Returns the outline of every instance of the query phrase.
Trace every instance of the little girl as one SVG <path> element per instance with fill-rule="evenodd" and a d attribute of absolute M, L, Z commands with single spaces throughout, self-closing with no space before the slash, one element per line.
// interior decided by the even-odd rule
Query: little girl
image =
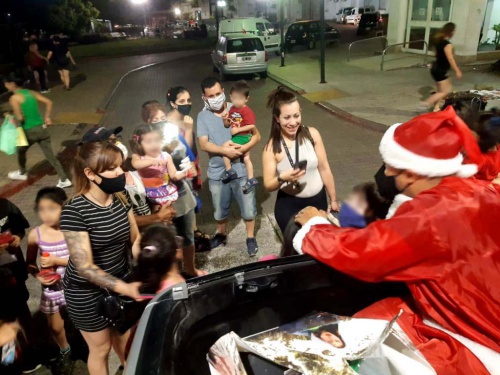
<path fill-rule="evenodd" d="M 155 224 L 146 228 L 142 234 L 140 245 L 141 249 L 134 272 L 136 280 L 142 282 L 141 292 L 145 294 L 156 294 L 176 284 L 183 282 L 184 280 L 180 273 L 178 265 L 178 253 L 179 249 L 182 245 L 182 238 L 176 237 L 174 232 L 165 225 L 159 224 Z"/>
<path fill-rule="evenodd" d="M 59 223 L 62 207 L 67 199 L 66 194 L 63 189 L 55 187 L 42 188 L 37 194 L 35 201 L 35 210 L 43 223 L 29 233 L 27 255 L 28 271 L 41 282 L 42 286 L 40 309 L 47 317 L 51 334 L 60 349 L 56 364 L 57 371 L 54 373 L 65 374 L 70 372 L 71 360 L 71 353 L 64 329 L 64 321 L 61 316 L 60 309 L 66 305 L 63 289 L 63 280 L 69 257 L 69 252 L 63 234 L 59 228 Z M 53 271 L 40 273 L 35 261 L 40 253 L 40 264 L 43 270 Z"/>
<path fill-rule="evenodd" d="M 188 177 L 189 169 L 181 171 L 177 171 L 172 158 L 167 152 L 162 151 L 162 147 L 163 141 L 162 134 L 150 125 L 143 125 L 136 129 L 130 143 L 131 148 L 133 153 L 132 158 L 132 165 L 138 172 L 146 189 L 146 194 L 148 198 L 158 206 L 164 205 L 169 201 L 176 201 L 178 197 L 177 186 L 172 182 L 181 180 Z"/>

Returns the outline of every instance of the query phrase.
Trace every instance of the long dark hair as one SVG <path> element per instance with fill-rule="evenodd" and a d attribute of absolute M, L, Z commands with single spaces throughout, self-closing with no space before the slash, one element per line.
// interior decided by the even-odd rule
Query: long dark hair
<path fill-rule="evenodd" d="M 134 132 L 131 139 L 129 141 L 130 147 L 132 152 L 140 156 L 144 156 L 145 155 L 144 150 L 141 144 L 142 140 L 142 137 L 146 134 L 154 132 L 158 132 L 158 130 L 153 126 L 149 124 L 144 124 L 137 128 Z"/>
<path fill-rule="evenodd" d="M 176 261 L 176 255 L 177 247 L 175 234 L 170 228 L 163 224 L 156 224 L 148 227 L 143 231 L 140 245 L 141 251 L 138 258 L 138 263 L 134 270 L 134 276 L 135 280 L 142 282 L 141 292 L 155 294 L 158 290 L 163 279 L 168 272 L 172 267 Z"/>
<path fill-rule="evenodd" d="M 287 90 L 283 86 L 279 86 L 269 94 L 267 98 L 267 108 L 272 109 L 272 122 L 270 136 L 266 145 L 266 150 L 271 142 L 273 153 L 277 154 L 282 151 L 281 140 L 282 136 L 281 133 L 281 127 L 275 118 L 280 116 L 282 105 L 290 104 L 298 101 L 297 95 Z M 305 127 L 301 126 L 297 136 L 301 145 L 304 139 L 304 138 L 312 141 L 311 137 L 308 131 L 304 131 Z"/>
<path fill-rule="evenodd" d="M 181 86 L 177 86 L 171 88 L 167 91 L 166 98 L 167 105 L 171 108 L 172 108 L 172 104 L 170 103 L 175 103 L 179 95 L 180 94 L 184 92 L 189 92 L 185 87 Z"/>
<path fill-rule="evenodd" d="M 447 23 L 440 29 L 435 33 L 432 39 L 433 43 L 436 44 L 442 41 L 447 38 L 451 37 L 456 28 L 455 24 L 451 22 L 450 22 L 448 23 Z"/>
<path fill-rule="evenodd" d="M 62 207 L 66 202 L 68 197 L 63 189 L 56 187 L 45 187 L 38 191 L 35 200 L 35 210 L 37 212 L 40 201 L 44 199 L 48 199 Z"/>

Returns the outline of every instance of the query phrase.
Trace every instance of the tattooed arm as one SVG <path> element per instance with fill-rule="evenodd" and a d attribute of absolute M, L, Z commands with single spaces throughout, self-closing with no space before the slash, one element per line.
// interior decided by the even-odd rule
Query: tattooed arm
<path fill-rule="evenodd" d="M 86 279 L 90 282 L 101 287 L 111 290 L 119 294 L 123 294 L 132 298 L 139 298 L 138 283 L 126 283 L 105 272 L 93 263 L 92 252 L 88 232 L 70 232 L 63 232 L 70 254 L 70 259 L 75 266 L 80 276 Z"/>

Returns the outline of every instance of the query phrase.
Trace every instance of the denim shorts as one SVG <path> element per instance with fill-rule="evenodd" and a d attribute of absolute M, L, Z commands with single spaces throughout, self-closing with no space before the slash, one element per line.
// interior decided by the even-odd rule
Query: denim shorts
<path fill-rule="evenodd" d="M 209 179 L 209 189 L 211 193 L 214 210 L 214 217 L 216 221 L 224 221 L 228 216 L 232 200 L 235 199 L 239 206 L 242 218 L 245 220 L 253 220 L 256 215 L 256 210 L 255 189 L 253 189 L 247 194 L 243 193 L 242 188 L 248 180 L 242 177 L 231 181 L 226 184 L 219 180 L 213 180 Z"/>
<path fill-rule="evenodd" d="M 193 208 L 186 214 L 182 216 L 176 218 L 175 217 L 173 221 L 176 228 L 177 235 L 184 238 L 183 242 L 183 246 L 186 247 L 194 244 L 194 229 L 195 213 Z"/>

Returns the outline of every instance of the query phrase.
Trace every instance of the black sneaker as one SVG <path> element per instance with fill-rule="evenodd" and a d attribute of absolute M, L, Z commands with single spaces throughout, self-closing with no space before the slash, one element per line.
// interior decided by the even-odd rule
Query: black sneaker
<path fill-rule="evenodd" d="M 65 352 L 60 352 L 56 362 L 54 366 L 53 367 L 52 371 L 54 375 L 71 375 L 72 373 L 72 369 L 73 363 L 71 359 L 71 350 L 69 350 Z"/>
<path fill-rule="evenodd" d="M 255 238 L 247 238 L 246 241 L 248 255 L 251 257 L 256 256 L 258 252 L 258 246 L 257 242 Z"/>
<path fill-rule="evenodd" d="M 41 368 L 41 364 L 40 361 L 31 360 L 28 358 L 29 359 L 24 359 L 23 363 L 23 367 L 22 374 L 31 374 L 35 372 Z"/>
<path fill-rule="evenodd" d="M 227 240 L 227 236 L 220 233 L 216 233 L 210 240 L 210 249 L 214 249 L 220 246 L 221 245 L 226 245 Z"/>

